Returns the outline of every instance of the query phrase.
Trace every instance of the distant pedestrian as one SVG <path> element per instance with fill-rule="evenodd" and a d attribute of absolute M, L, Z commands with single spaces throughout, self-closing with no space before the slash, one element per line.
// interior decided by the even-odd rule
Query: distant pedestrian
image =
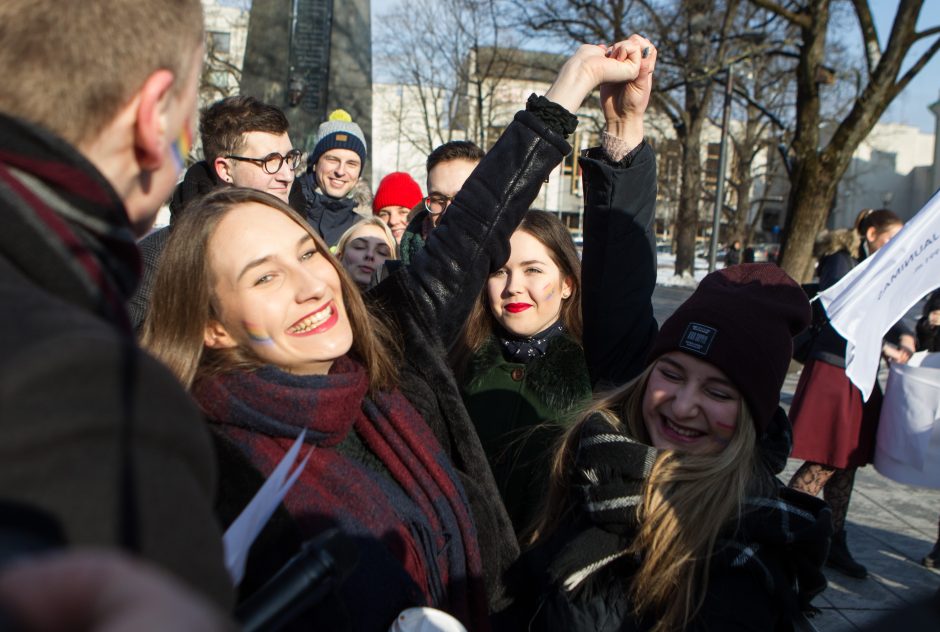
<path fill-rule="evenodd" d="M 741 262 L 741 251 L 742 245 L 740 240 L 735 240 L 729 244 L 726 250 L 724 261 L 726 267 L 736 265 Z"/>
<path fill-rule="evenodd" d="M 932 352 L 940 352 L 940 290 L 932 293 L 927 300 L 921 317 L 918 321 L 916 326 L 918 350 Z M 923 565 L 929 568 L 940 568 L 940 521 L 938 521 L 938 537 L 932 549 L 922 560 Z"/>

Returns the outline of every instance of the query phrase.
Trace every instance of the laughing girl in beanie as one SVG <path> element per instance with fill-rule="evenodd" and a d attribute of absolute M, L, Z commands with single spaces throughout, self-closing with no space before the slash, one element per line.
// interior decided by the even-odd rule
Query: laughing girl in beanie
<path fill-rule="evenodd" d="M 826 585 L 821 571 L 831 527 L 828 509 L 822 501 L 784 487 L 773 475 L 784 466 L 789 448 L 789 425 L 777 402 L 790 360 L 793 336 L 807 326 L 811 312 L 803 290 L 774 264 L 743 264 L 709 274 L 690 298 L 667 320 L 653 342 L 647 368 L 633 381 L 599 399 L 566 437 L 554 461 L 551 490 L 526 566 L 540 577 L 533 629 L 562 630 L 789 630 L 792 621 Z"/>

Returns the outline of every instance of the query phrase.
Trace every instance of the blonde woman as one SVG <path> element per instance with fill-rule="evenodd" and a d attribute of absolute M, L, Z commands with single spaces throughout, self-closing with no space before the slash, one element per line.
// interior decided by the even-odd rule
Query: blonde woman
<path fill-rule="evenodd" d="M 372 285 L 375 273 L 381 269 L 386 260 L 396 260 L 396 243 L 393 235 L 387 224 L 381 218 L 373 216 L 358 222 L 345 231 L 336 244 L 336 257 L 361 289 L 366 289 Z"/>
<path fill-rule="evenodd" d="M 636 379 L 598 400 L 566 437 L 555 458 L 550 495 L 525 565 L 536 570 L 538 590 L 531 629 L 560 630 L 782 630 L 826 584 L 821 569 L 831 527 L 828 509 L 822 501 L 784 487 L 773 475 L 787 461 L 789 426 L 777 403 L 791 355 L 791 337 L 809 324 L 809 304 L 801 288 L 773 264 L 747 264 L 725 268 L 706 277 L 692 296 L 666 321 L 653 342 L 648 366 Z"/>

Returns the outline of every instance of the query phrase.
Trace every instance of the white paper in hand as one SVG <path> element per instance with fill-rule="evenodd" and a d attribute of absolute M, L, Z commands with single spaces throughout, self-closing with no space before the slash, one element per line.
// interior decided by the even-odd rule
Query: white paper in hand
<path fill-rule="evenodd" d="M 243 577 L 249 550 L 258 535 L 303 470 L 313 451 L 313 446 L 292 473 L 291 469 L 298 457 L 305 435 L 304 430 L 253 498 L 224 534 L 223 539 L 226 566 L 234 585 L 239 585 Z"/>

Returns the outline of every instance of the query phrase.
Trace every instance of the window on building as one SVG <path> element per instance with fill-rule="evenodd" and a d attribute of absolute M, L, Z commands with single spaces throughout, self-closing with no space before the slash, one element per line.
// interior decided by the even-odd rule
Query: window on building
<path fill-rule="evenodd" d="M 207 48 L 211 53 L 226 55 L 231 52 L 231 33 L 227 32 L 213 31 L 208 31 L 206 36 L 207 40 Z"/>

